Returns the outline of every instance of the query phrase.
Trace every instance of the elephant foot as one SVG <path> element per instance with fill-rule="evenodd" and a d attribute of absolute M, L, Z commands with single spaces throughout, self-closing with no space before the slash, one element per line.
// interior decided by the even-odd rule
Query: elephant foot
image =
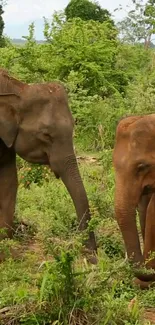
<path fill-rule="evenodd" d="M 82 254 L 85 256 L 88 263 L 96 265 L 98 262 L 97 256 L 96 255 L 96 251 L 91 250 L 86 248 L 85 246 L 82 250 Z"/>
<path fill-rule="evenodd" d="M 89 235 L 88 239 L 84 242 L 84 244 L 87 250 L 88 249 L 90 251 L 98 253 L 97 252 L 97 246 L 95 236 L 93 232 L 90 232 Z"/>
<path fill-rule="evenodd" d="M 90 255 L 86 256 L 87 260 L 90 264 L 97 265 L 98 261 L 97 257 L 94 255 Z"/>
<path fill-rule="evenodd" d="M 149 282 L 155 281 L 155 271 L 153 270 L 149 270 L 153 272 L 146 273 L 148 272 L 145 273 L 145 270 L 144 272 L 139 270 L 136 270 L 134 273 L 135 275 L 140 281 Z"/>
<path fill-rule="evenodd" d="M 94 233 L 92 231 L 89 235 L 89 237 L 87 241 L 85 241 L 84 246 L 82 250 L 84 254 L 85 255 L 88 262 L 95 265 L 96 264 L 98 263 L 97 254 L 97 247 Z"/>
<path fill-rule="evenodd" d="M 137 278 L 136 277 L 133 281 L 134 285 L 138 286 L 141 290 L 145 290 L 150 288 L 155 287 L 155 282 L 151 281 L 142 281 Z"/>
<path fill-rule="evenodd" d="M 143 260 L 137 263 L 134 263 L 133 268 L 133 270 L 135 277 L 139 279 L 140 281 L 149 282 L 155 281 L 155 269 L 150 266 L 146 265 L 145 260 L 144 262 L 144 257 Z"/>

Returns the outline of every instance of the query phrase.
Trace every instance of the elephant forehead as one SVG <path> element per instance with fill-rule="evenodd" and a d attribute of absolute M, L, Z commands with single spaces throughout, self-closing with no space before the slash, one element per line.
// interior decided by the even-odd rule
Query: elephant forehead
<path fill-rule="evenodd" d="M 130 146 L 132 149 L 141 150 L 149 151 L 152 149 L 150 148 L 155 148 L 155 136 L 153 131 L 152 133 L 152 130 L 146 127 L 147 128 L 136 129 L 132 134 L 131 132 L 130 141 Z"/>
<path fill-rule="evenodd" d="M 41 84 L 37 83 L 33 84 L 29 84 L 27 88 L 25 90 L 23 94 L 23 99 L 26 100 L 31 100 L 32 102 L 37 99 L 39 100 L 43 99 L 42 100 L 48 99 L 49 101 L 51 100 L 60 101 L 65 103 L 67 100 L 67 94 L 63 85 L 60 84 L 55 82 L 51 83 L 45 83 Z"/>
<path fill-rule="evenodd" d="M 120 136 L 121 134 L 124 135 L 129 133 L 131 128 L 135 126 L 133 124 L 138 120 L 142 118 L 142 116 L 128 116 L 130 117 L 123 118 L 119 123 L 117 127 L 117 132 Z"/>
<path fill-rule="evenodd" d="M 56 92 L 54 93 L 60 93 L 58 92 L 62 91 L 63 88 L 62 87 L 60 84 L 49 84 L 49 86 L 48 87 L 50 92 L 52 93 Z"/>
<path fill-rule="evenodd" d="M 50 83 L 47 85 L 50 96 L 57 99 L 57 101 L 59 101 L 66 102 L 67 98 L 67 94 L 65 90 L 64 86 L 58 83 Z"/>

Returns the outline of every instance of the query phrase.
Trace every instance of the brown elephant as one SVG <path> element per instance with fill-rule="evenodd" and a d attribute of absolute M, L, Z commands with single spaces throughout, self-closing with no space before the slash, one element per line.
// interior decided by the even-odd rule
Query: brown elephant
<path fill-rule="evenodd" d="M 146 232 L 146 227 L 148 230 L 149 221 L 149 214 L 152 214 L 153 201 L 154 197 L 152 194 L 155 190 L 155 114 L 149 114 L 151 115 L 139 116 L 132 116 L 122 119 L 117 126 L 115 144 L 113 154 L 113 163 L 115 171 L 115 210 L 116 218 L 123 236 L 128 257 L 136 265 L 143 263 L 146 257 L 150 245 L 154 245 L 154 243 L 148 242 Z M 139 207 L 141 228 L 142 234 L 144 241 L 144 247 L 147 246 L 144 250 L 144 254 L 142 254 L 140 244 L 136 222 L 136 208 Z M 140 280 L 145 281 L 151 281 L 155 279 L 155 274 L 144 274 L 136 268 L 135 273 Z M 147 225 L 146 218 L 148 223 Z"/>
<path fill-rule="evenodd" d="M 26 84 L 10 76 L 5 69 L 1 69 L 0 72 L 0 190 L 0 228 L 7 228 L 8 235 L 11 236 L 13 224 L 13 219 L 16 199 L 17 183 L 16 154 L 29 162 L 49 165 L 57 178 L 61 178 L 67 189 L 74 203 L 78 218 L 79 224 L 79 230 L 85 230 L 90 219 L 90 211 L 87 196 L 80 175 L 73 147 L 73 132 L 74 122 L 68 104 L 68 100 L 66 92 L 63 86 L 57 82 L 37 84 Z M 95 237 L 93 232 L 89 232 L 89 237 L 85 244 L 89 252 L 96 252 L 96 246 Z M 95 263 L 95 256 L 93 260 Z"/>

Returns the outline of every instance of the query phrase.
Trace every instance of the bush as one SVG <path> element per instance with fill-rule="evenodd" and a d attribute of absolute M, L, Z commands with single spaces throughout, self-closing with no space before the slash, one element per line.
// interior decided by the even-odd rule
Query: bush
<path fill-rule="evenodd" d="M 24 163 L 24 165 L 23 167 L 19 169 L 19 174 L 18 172 L 19 178 L 18 176 L 19 182 L 19 184 L 22 184 L 25 188 L 29 188 L 32 183 L 36 183 L 39 187 L 40 186 L 42 185 L 44 181 L 49 182 L 50 179 L 51 181 L 51 172 L 49 168 L 49 167 L 37 165 L 27 164 L 29 163 Z"/>

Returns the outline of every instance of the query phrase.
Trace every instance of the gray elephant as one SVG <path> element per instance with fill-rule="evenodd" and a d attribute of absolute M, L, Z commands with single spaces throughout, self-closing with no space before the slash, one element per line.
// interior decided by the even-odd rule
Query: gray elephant
<path fill-rule="evenodd" d="M 79 230 L 85 230 L 90 219 L 90 211 L 87 196 L 79 172 L 73 146 L 73 133 L 74 121 L 69 108 L 67 95 L 63 86 L 58 83 L 28 84 L 20 81 L 10 76 L 5 69 L 1 69 L 0 72 L 0 190 L 0 228 L 7 228 L 7 235 L 11 236 L 13 224 L 13 219 L 16 199 L 17 185 L 16 154 L 31 163 L 48 164 L 57 178 L 61 178 L 67 189 L 74 203 L 78 218 L 79 224 Z M 96 252 L 96 246 L 95 237 L 93 232 L 89 232 L 89 239 L 84 243 L 89 252 Z M 95 256 L 91 261 L 95 263 Z"/>

